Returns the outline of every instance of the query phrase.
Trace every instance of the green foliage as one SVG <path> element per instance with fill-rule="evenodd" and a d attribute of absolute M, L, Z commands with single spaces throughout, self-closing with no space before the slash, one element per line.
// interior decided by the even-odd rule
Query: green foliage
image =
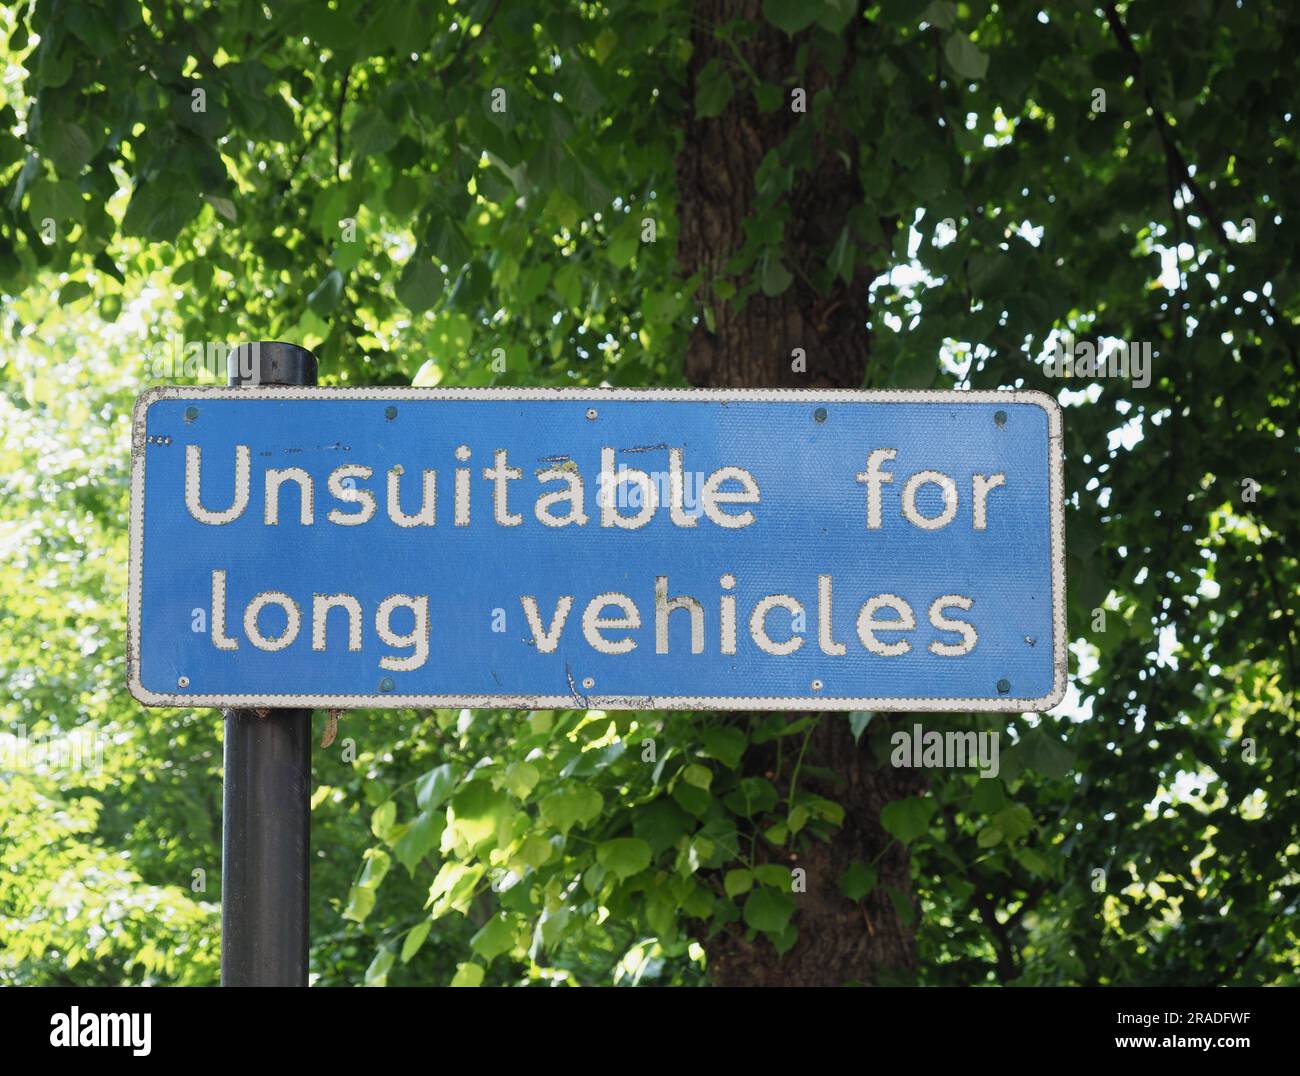
<path fill-rule="evenodd" d="M 1022 387 L 1058 393 L 1065 404 L 1072 700 L 1057 718 L 945 717 L 945 728 L 1005 732 L 999 778 L 935 771 L 925 792 L 883 806 L 883 829 L 911 852 L 922 983 L 1295 983 L 1297 979 L 1296 646 L 1297 247 L 1294 59 L 1300 26 L 1286 4 L 1090 7 L 932 3 L 763 3 L 764 26 L 712 26 L 735 58 L 690 73 L 692 11 L 684 4 L 623 0 L 599 4 L 221 3 L 43 0 L 0 12 L 8 77 L 0 88 L 0 329 L 3 732 L 60 738 L 84 729 L 108 742 L 99 771 L 70 773 L 0 760 L 0 983 L 214 982 L 219 891 L 220 727 L 214 712 L 142 711 L 126 698 L 123 682 L 126 486 L 130 398 L 152 379 L 195 376 L 140 361 L 185 353 L 179 343 L 289 338 L 317 351 L 326 384 L 679 385 L 687 333 L 805 280 L 825 293 L 873 266 L 870 387 Z M 316 983 L 701 983 L 710 940 L 737 933 L 785 953 L 798 939 L 801 900 L 787 864 L 844 831 L 843 807 L 807 791 L 801 749 L 818 720 L 848 721 L 865 760 L 888 766 L 891 717 L 480 712 L 346 715 L 335 747 L 315 754 L 312 978 Z M 774 115 L 802 87 L 809 106 L 756 172 L 742 248 L 723 252 L 706 292 L 675 270 L 679 215 L 674 158 L 686 125 Z M 852 133 L 863 195 L 810 251 L 787 242 L 799 184 L 825 132 Z M 1152 384 L 1061 385 L 1038 361 L 1053 332 L 1153 343 Z M 909 895 L 879 884 L 875 863 L 855 859 L 838 877 L 807 880 L 865 906 L 879 896 L 911 922 Z M 757 79 L 738 47 L 758 33 L 796 36 L 799 60 L 782 85 Z M 776 755 L 770 774 L 745 769 L 758 750 Z"/>

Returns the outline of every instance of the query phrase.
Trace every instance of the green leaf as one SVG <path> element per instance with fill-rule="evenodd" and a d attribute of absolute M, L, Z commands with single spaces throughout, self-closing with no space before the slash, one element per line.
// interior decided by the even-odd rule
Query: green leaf
<path fill-rule="evenodd" d="M 593 44 L 593 54 L 598 64 L 604 64 L 612 52 L 618 40 L 618 36 L 613 29 L 606 27 L 597 35 Z"/>
<path fill-rule="evenodd" d="M 376 891 L 391 868 L 392 858 L 387 852 L 380 848 L 371 847 L 363 855 L 366 863 L 356 885 Z"/>
<path fill-rule="evenodd" d="M 672 944 L 677 934 L 678 906 L 670 895 L 663 892 L 662 886 L 648 894 L 645 906 L 646 921 L 659 940 L 666 945 Z"/>
<path fill-rule="evenodd" d="M 807 796 L 802 804 L 815 816 L 835 826 L 842 826 L 844 819 L 844 809 L 842 805 L 828 799 L 816 796 Z"/>
<path fill-rule="evenodd" d="M 851 282 L 853 272 L 855 252 L 851 237 L 850 230 L 847 225 L 842 229 L 828 260 L 828 267 L 832 273 L 846 283 Z"/>
<path fill-rule="evenodd" d="M 206 199 L 216 212 L 227 220 L 233 222 L 237 221 L 237 212 L 234 202 L 228 198 L 212 195 L 207 195 Z"/>
<path fill-rule="evenodd" d="M 837 882 L 840 892 L 853 901 L 859 901 L 874 889 L 877 882 L 877 870 L 872 866 L 855 860 L 840 875 Z"/>
<path fill-rule="evenodd" d="M 308 296 L 307 302 L 310 309 L 319 317 L 326 320 L 338 304 L 343 291 L 343 276 L 337 269 L 331 269 L 325 276 L 320 283 Z"/>
<path fill-rule="evenodd" d="M 431 917 L 436 919 L 453 909 L 466 913 L 470 903 L 474 898 L 476 886 L 486 871 L 484 863 L 471 864 L 454 860 L 445 860 L 429 890 L 429 903 L 432 907 Z"/>
<path fill-rule="evenodd" d="M 445 373 L 436 360 L 430 358 L 422 364 L 412 381 L 413 387 L 432 387 L 438 385 L 442 380 Z"/>
<path fill-rule="evenodd" d="M 786 268 L 778 256 L 769 250 L 763 257 L 761 270 L 760 285 L 765 294 L 772 297 L 782 294 L 790 285 L 793 281 L 793 276 Z"/>
<path fill-rule="evenodd" d="M 550 860 L 553 854 L 554 850 L 549 840 L 538 834 L 529 834 L 521 844 L 517 857 L 521 861 L 526 865 L 535 868 L 540 867 Z"/>
<path fill-rule="evenodd" d="M 371 157 L 384 154 L 398 141 L 399 133 L 379 108 L 370 107 L 365 109 L 354 118 L 347 133 L 354 159 Z"/>
<path fill-rule="evenodd" d="M 459 223 L 443 212 L 434 216 L 426 229 L 425 238 L 422 248 L 435 257 L 441 263 L 453 272 L 472 259 L 473 251 Z"/>
<path fill-rule="evenodd" d="M 732 727 L 712 727 L 704 730 L 700 735 L 706 753 L 732 770 L 736 769 L 739 765 L 748 740 L 742 730 Z"/>
<path fill-rule="evenodd" d="M 44 219 L 52 219 L 59 225 L 71 220 L 79 222 L 84 219 L 86 204 L 76 185 L 72 182 L 41 180 L 29 188 L 29 216 L 36 227 L 40 228 Z"/>
<path fill-rule="evenodd" d="M 708 811 L 713 798 L 710 792 L 689 784 L 684 781 L 679 781 L 674 786 L 671 793 L 673 799 L 686 811 L 698 818 L 702 818 Z"/>
<path fill-rule="evenodd" d="M 403 964 L 409 963 L 423 945 L 429 934 L 432 926 L 432 920 L 426 919 L 411 929 L 406 936 L 400 954 L 400 959 Z"/>
<path fill-rule="evenodd" d="M 992 848 L 1001 842 L 1004 836 L 1002 832 L 995 827 L 990 825 L 982 828 L 979 832 L 977 838 L 978 847 L 985 849 Z"/>
<path fill-rule="evenodd" d="M 359 923 L 363 923 L 373 909 L 376 902 L 376 893 L 374 889 L 355 885 L 349 890 L 349 900 L 342 914 L 343 918 Z"/>
<path fill-rule="evenodd" d="M 792 948 L 798 939 L 798 930 L 791 922 L 781 931 L 768 937 L 778 956 L 782 956 Z"/>
<path fill-rule="evenodd" d="M 396 802 L 391 799 L 380 805 L 371 815 L 371 831 L 379 840 L 386 840 L 395 823 L 397 808 Z"/>
<path fill-rule="evenodd" d="M 862 734 L 869 725 L 874 716 L 874 712 L 860 711 L 851 711 L 848 716 L 850 727 L 855 743 L 859 742 Z"/>
<path fill-rule="evenodd" d="M 577 265 L 571 262 L 566 262 L 554 275 L 552 283 L 558 296 L 566 309 L 575 309 L 580 305 L 582 294 L 582 281 Z"/>
<path fill-rule="evenodd" d="M 894 368 L 891 380 L 893 387 L 908 389 L 924 389 L 932 386 L 939 372 L 939 366 L 933 354 L 925 350 L 917 348 L 906 348 L 899 356 Z"/>
<path fill-rule="evenodd" d="M 625 232 L 624 234 L 617 236 L 610 240 L 607 250 L 607 255 L 611 263 L 618 268 L 626 268 L 632 261 L 640 246 L 640 237 L 634 232 Z"/>
<path fill-rule="evenodd" d="M 944 53 L 949 63 L 957 73 L 967 80 L 976 81 L 982 79 L 986 73 L 989 65 L 989 58 L 963 33 L 956 31 L 948 36 L 944 46 Z"/>
<path fill-rule="evenodd" d="M 610 188 L 601 177 L 586 164 L 579 162 L 568 171 L 569 183 L 568 189 L 580 206 L 586 209 L 588 213 L 596 213 L 607 207 L 613 197 Z"/>
<path fill-rule="evenodd" d="M 683 768 L 681 775 L 685 782 L 695 787 L 706 791 L 710 789 L 713 775 L 711 770 L 704 766 L 697 764 L 690 764 Z"/>
<path fill-rule="evenodd" d="M 1022 743 L 1023 762 L 1026 769 L 1042 774 L 1047 777 L 1059 779 L 1068 776 L 1075 766 L 1076 758 L 1073 752 L 1060 740 L 1040 726 L 1026 735 Z"/>
<path fill-rule="evenodd" d="M 543 912 L 540 921 L 542 944 L 547 949 L 553 949 L 560 944 L 568 932 L 568 928 L 575 918 L 571 909 L 567 906 L 562 906 Z"/>
<path fill-rule="evenodd" d="M 618 838 L 601 843 L 596 850 L 597 862 L 622 880 L 640 872 L 650 865 L 652 857 L 652 851 L 648 843 L 638 838 Z"/>
<path fill-rule="evenodd" d="M 732 791 L 724 799 L 725 805 L 736 814 L 746 817 L 752 817 L 770 810 L 775 806 L 778 800 L 778 794 L 772 783 L 760 777 L 748 777 L 742 779 Z"/>
<path fill-rule="evenodd" d="M 533 763 L 525 760 L 521 760 L 509 764 L 504 771 L 503 780 L 506 788 L 517 798 L 521 800 L 525 800 L 541 779 L 541 770 Z"/>
<path fill-rule="evenodd" d="M 808 0 L 763 0 L 762 7 L 763 14 L 768 22 L 791 35 L 809 26 L 821 13 L 821 9 L 826 5 Z"/>
<path fill-rule="evenodd" d="M 694 827 L 692 819 L 673 802 L 667 799 L 659 798 L 634 813 L 632 826 L 634 835 L 645 840 L 656 854 L 674 845 L 679 838 L 691 831 Z"/>
<path fill-rule="evenodd" d="M 727 871 L 724 878 L 724 891 L 728 897 L 735 897 L 750 891 L 753 887 L 754 876 L 750 870 L 741 868 Z"/>
<path fill-rule="evenodd" d="M 405 267 L 395 289 L 397 297 L 412 313 L 419 314 L 433 306 L 443 290 L 444 278 L 441 270 L 417 249 Z"/>
<path fill-rule="evenodd" d="M 792 878 L 791 869 L 784 865 L 772 863 L 758 865 L 754 870 L 754 877 L 764 885 L 772 887 L 784 892 L 791 891 Z"/>
<path fill-rule="evenodd" d="M 122 222 L 124 233 L 158 242 L 174 242 L 183 228 L 199 214 L 202 203 L 195 190 L 187 184 L 193 181 L 188 177 L 172 173 L 165 173 L 157 178 L 138 184 L 133 192 Z"/>
<path fill-rule="evenodd" d="M 385 193 L 384 200 L 387 207 L 399 219 L 407 218 L 414 212 L 421 202 L 422 194 L 420 183 L 412 176 L 398 175 Z"/>
<path fill-rule="evenodd" d="M 417 865 L 438 843 L 446 826 L 445 813 L 429 811 L 421 814 L 410 824 L 394 845 L 394 856 L 413 877 Z"/>
<path fill-rule="evenodd" d="M 465 785 L 451 798 L 448 815 L 448 834 L 453 844 L 465 843 L 472 851 L 493 842 L 499 843 L 508 838 L 507 827 L 515 811 L 506 794 L 495 789 L 485 780 L 476 780 Z"/>
<path fill-rule="evenodd" d="M 905 845 L 909 844 L 928 830 L 930 819 L 937 808 L 933 799 L 912 796 L 889 802 L 881 809 L 881 824 L 885 830 Z"/>
<path fill-rule="evenodd" d="M 817 25 L 835 35 L 842 33 L 857 13 L 857 0 L 823 0 L 817 19 Z"/>
<path fill-rule="evenodd" d="M 498 955 L 506 952 L 514 947 L 516 940 L 516 930 L 504 913 L 497 913 L 470 939 L 470 947 L 489 963 Z"/>
<path fill-rule="evenodd" d="M 1020 848 L 1014 853 L 1017 861 L 1026 869 L 1037 876 L 1050 876 L 1053 871 L 1052 863 L 1048 858 L 1036 850 L 1028 848 Z"/>
<path fill-rule="evenodd" d="M 1034 817 L 1028 808 L 1020 804 L 1015 804 L 997 813 L 990 821 L 1011 841 L 1018 840 L 1028 835 L 1034 828 Z"/>
<path fill-rule="evenodd" d="M 793 897 L 788 893 L 779 892 L 775 889 L 763 887 L 753 890 L 745 902 L 743 913 L 744 921 L 751 927 L 769 934 L 778 934 L 786 928 L 792 918 L 795 906 Z"/>
<path fill-rule="evenodd" d="M 540 805 L 541 818 L 549 825 L 553 826 L 562 834 L 566 834 L 576 825 L 582 826 L 593 820 L 599 815 L 603 802 L 601 794 L 593 789 L 580 786 L 575 786 L 552 793 L 543 798 Z"/>
<path fill-rule="evenodd" d="M 1004 789 L 1001 780 L 994 778 L 981 778 L 976 783 L 971 796 L 971 808 L 984 814 L 989 815 L 1003 808 L 1007 803 Z"/>
<path fill-rule="evenodd" d="M 60 174 L 72 176 L 80 173 L 94 155 L 94 146 L 91 139 L 79 125 L 70 121 L 56 121 L 45 128 L 42 140 L 45 149 Z"/>
<path fill-rule="evenodd" d="M 765 82 L 757 85 L 754 89 L 755 104 L 761 113 L 769 113 L 781 107 L 784 97 L 780 86 Z"/>
<path fill-rule="evenodd" d="M 708 62 L 700 74 L 696 89 L 695 106 L 696 117 L 702 119 L 712 118 L 721 114 L 734 93 L 734 86 L 729 73 L 721 61 L 715 59 Z"/>
<path fill-rule="evenodd" d="M 477 987 L 481 985 L 485 976 L 485 970 L 481 965 L 474 963 L 460 963 L 449 986 L 456 987 Z"/>
<path fill-rule="evenodd" d="M 888 887 L 888 894 L 898 919 L 906 926 L 910 927 L 915 919 L 916 912 L 908 894 L 893 887 Z"/>
<path fill-rule="evenodd" d="M 417 805 L 423 810 L 430 810 L 437 807 L 444 802 L 455 786 L 456 780 L 454 769 L 450 763 L 442 763 L 418 779 L 416 783 L 416 795 Z"/>
<path fill-rule="evenodd" d="M 92 290 L 89 285 L 82 281 L 70 281 L 59 290 L 59 304 L 65 306 L 70 305 L 92 294 Z"/>
<path fill-rule="evenodd" d="M 370 987 L 386 986 L 388 973 L 395 961 L 395 955 L 389 946 L 384 946 L 379 949 L 364 975 L 364 985 Z"/>
<path fill-rule="evenodd" d="M 934 0 L 923 12 L 921 19 L 928 24 L 945 30 L 953 28 L 957 14 L 957 5 L 950 0 Z"/>

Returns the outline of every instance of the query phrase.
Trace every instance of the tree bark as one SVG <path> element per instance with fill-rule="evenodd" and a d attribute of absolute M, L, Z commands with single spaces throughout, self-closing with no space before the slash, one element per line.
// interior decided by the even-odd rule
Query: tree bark
<path fill-rule="evenodd" d="M 868 288 L 876 272 L 859 256 L 851 283 L 837 282 L 829 294 L 818 293 L 808 282 L 809 270 L 825 263 L 850 209 L 863 203 L 857 168 L 860 149 L 850 134 L 825 123 L 815 139 L 813 159 L 804 159 L 790 199 L 791 213 L 782 248 L 795 280 L 780 296 L 755 292 L 744 306 L 719 300 L 714 286 L 729 259 L 745 244 L 744 222 L 754 214 L 756 172 L 768 153 L 783 144 L 798 124 L 812 124 L 812 99 L 823 89 L 836 93 L 836 76 L 813 53 L 800 76 L 796 53 L 810 35 L 789 36 L 763 20 L 760 0 L 699 0 L 694 9 L 688 99 L 693 102 L 701 70 L 715 59 L 737 68 L 736 54 L 716 29 L 740 19 L 754 29 L 734 42 L 746 64 L 763 81 L 783 88 L 782 107 L 760 114 L 745 75 L 735 79 L 737 88 L 723 113 L 715 118 L 688 117 L 677 162 L 680 230 L 678 256 L 684 276 L 701 275 L 697 295 L 713 315 L 713 332 L 701 321 L 690 338 L 684 367 L 688 381 L 702 387 L 861 388 L 869 362 Z M 757 842 L 776 860 L 806 869 L 807 891 L 796 895 L 798 942 L 782 957 L 765 939 L 746 940 L 742 922 L 703 940 L 714 985 L 834 985 L 909 980 L 916 963 L 912 921 L 916 914 L 907 850 L 891 842 L 878 821 L 884 803 L 919 790 L 914 772 L 877 765 L 865 744 L 855 744 L 845 714 L 823 714 L 809 737 L 799 786 L 843 805 L 845 821 L 830 844 L 811 839 L 798 851 Z M 862 902 L 851 902 L 838 891 L 837 878 L 852 862 L 875 863 L 879 883 Z M 746 752 L 745 772 L 789 782 L 789 770 L 776 774 L 776 755 L 769 744 Z M 805 89 L 809 112 L 792 111 L 790 89 Z M 806 357 L 806 371 L 799 370 L 792 354 L 799 347 Z M 837 71 L 850 69 L 852 39 L 849 56 Z"/>

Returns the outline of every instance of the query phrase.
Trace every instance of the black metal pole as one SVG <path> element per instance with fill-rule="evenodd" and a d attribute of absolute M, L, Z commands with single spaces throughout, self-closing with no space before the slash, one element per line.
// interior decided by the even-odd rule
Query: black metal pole
<path fill-rule="evenodd" d="M 311 710 L 305 709 L 246 710 L 225 709 L 224 792 L 222 866 L 222 986 L 303 986 L 307 985 L 311 761 Z M 228 358 L 229 385 L 315 385 L 318 366 L 313 353 L 294 344 L 262 342 L 233 349 Z"/>

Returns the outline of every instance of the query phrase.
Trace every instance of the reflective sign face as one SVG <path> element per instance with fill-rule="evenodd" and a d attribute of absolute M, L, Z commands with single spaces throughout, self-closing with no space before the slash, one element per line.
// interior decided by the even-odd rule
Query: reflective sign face
<path fill-rule="evenodd" d="M 136 404 L 132 481 L 129 667 L 132 693 L 150 705 L 218 706 L 990 710 L 1042 710 L 1059 702 L 1065 687 L 1061 427 L 1056 403 L 1039 393 L 178 388 L 150 390 Z"/>

